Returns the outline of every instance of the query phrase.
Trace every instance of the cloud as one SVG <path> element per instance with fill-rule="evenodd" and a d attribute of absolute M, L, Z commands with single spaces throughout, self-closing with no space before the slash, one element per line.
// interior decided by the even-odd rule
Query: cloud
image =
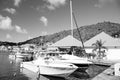
<path fill-rule="evenodd" d="M 47 5 L 47 8 L 50 10 L 55 10 L 55 7 L 51 5 Z"/>
<path fill-rule="evenodd" d="M 12 8 L 7 8 L 3 10 L 6 11 L 12 14 L 15 14 L 16 12 L 16 10 Z"/>
<path fill-rule="evenodd" d="M 14 6 L 19 7 L 19 5 L 21 2 L 21 0 L 14 0 Z"/>
<path fill-rule="evenodd" d="M 11 39 L 13 37 L 9 34 L 7 34 L 6 37 L 7 39 Z"/>
<path fill-rule="evenodd" d="M 40 19 L 40 21 L 42 21 L 46 27 L 48 24 L 48 19 L 45 17 L 43 15 Z"/>
<path fill-rule="evenodd" d="M 8 15 L 7 17 L 2 17 L 4 16 L 0 15 L 0 29 L 7 30 L 12 30 L 13 29 L 12 25 L 12 21 L 10 17 L 9 19 Z"/>
<path fill-rule="evenodd" d="M 100 8 L 110 3 L 112 3 L 116 1 L 117 0 L 98 0 L 98 3 L 93 6 Z"/>
<path fill-rule="evenodd" d="M 60 7 L 61 5 L 65 5 L 66 4 L 66 0 L 43 0 L 45 1 L 49 4 L 46 4 L 46 7 L 51 10 L 53 10 Z"/>
<path fill-rule="evenodd" d="M 40 11 L 40 8 L 42 7 L 38 6 L 36 8 L 37 11 Z"/>
<path fill-rule="evenodd" d="M 14 30 L 19 33 L 27 34 L 28 33 L 26 29 L 22 29 L 20 26 L 16 25 L 14 25 L 16 26 L 12 25 L 12 19 L 11 18 L 7 16 L 8 17 L 2 17 L 4 16 L 0 15 L 0 29 L 5 30 Z"/>
<path fill-rule="evenodd" d="M 41 34 L 41 36 L 44 36 L 48 34 L 46 31 L 42 31 Z"/>
<path fill-rule="evenodd" d="M 22 29 L 21 27 L 16 25 L 15 28 L 16 32 L 26 34 L 28 33 L 26 29 Z"/>
<path fill-rule="evenodd" d="M 32 39 L 32 37 L 30 36 L 28 36 L 28 39 Z"/>

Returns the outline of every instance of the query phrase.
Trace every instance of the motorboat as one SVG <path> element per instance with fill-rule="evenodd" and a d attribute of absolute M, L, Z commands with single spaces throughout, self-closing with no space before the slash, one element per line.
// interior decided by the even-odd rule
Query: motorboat
<path fill-rule="evenodd" d="M 12 58 L 30 58 L 34 56 L 32 56 L 33 54 L 34 53 L 30 52 L 25 51 L 27 52 L 23 51 L 17 51 L 15 52 L 10 54 L 9 57 Z"/>
<path fill-rule="evenodd" d="M 74 64 L 79 67 L 86 67 L 92 64 L 94 64 L 85 57 L 80 57 L 73 55 L 67 54 L 63 54 L 65 55 L 61 55 L 61 59 L 62 57 L 61 61 L 63 62 L 70 63 Z"/>
<path fill-rule="evenodd" d="M 25 56 L 20 52 L 18 50 L 15 54 L 15 57 L 20 58 L 21 58 Z"/>
<path fill-rule="evenodd" d="M 75 65 L 79 67 L 87 67 L 92 64 L 94 64 L 86 58 L 84 57 L 79 57 L 72 54 L 71 55 L 66 53 L 67 52 L 55 51 L 45 51 L 47 52 L 42 52 L 40 53 L 41 55 L 46 55 L 46 57 L 50 57 L 51 60 L 52 58 L 54 62 L 59 62 L 70 63 Z M 44 56 L 40 56 L 42 57 Z"/>
<path fill-rule="evenodd" d="M 27 62 L 23 62 L 21 63 L 21 67 L 25 68 L 35 73 L 38 73 L 39 74 L 52 76 L 63 77 L 68 76 L 75 71 L 78 67 L 73 64 L 68 63 L 60 62 L 53 61 L 47 58 L 48 57 L 44 58 L 39 57 L 35 60 Z"/>

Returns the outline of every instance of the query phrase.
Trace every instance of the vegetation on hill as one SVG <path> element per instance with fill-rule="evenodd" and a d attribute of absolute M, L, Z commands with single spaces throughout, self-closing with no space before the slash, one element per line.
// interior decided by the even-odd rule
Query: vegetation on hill
<path fill-rule="evenodd" d="M 94 25 L 83 26 L 79 27 L 80 32 L 83 40 L 84 42 L 88 40 L 99 33 L 103 31 L 110 35 L 114 37 L 115 36 L 117 35 L 119 38 L 120 32 L 120 24 L 116 23 L 108 22 L 100 22 L 102 23 L 92 24 Z M 22 44 L 31 43 L 40 45 L 42 43 L 53 42 L 53 43 L 67 36 L 68 35 L 70 35 L 70 30 L 65 30 L 63 31 L 49 35 L 44 36 L 40 36 L 26 41 L 24 42 L 19 43 Z M 74 37 L 80 40 L 79 35 L 77 29 L 74 29 Z"/>
<path fill-rule="evenodd" d="M 17 45 L 17 43 L 11 42 L 5 42 L 7 41 L 4 42 L 0 41 L 0 46 L 4 45 L 5 46 L 12 46 Z"/>
<path fill-rule="evenodd" d="M 120 24 L 116 23 L 108 22 L 102 22 L 100 23 L 99 23 L 91 25 L 83 26 L 79 27 L 80 32 L 83 40 L 84 42 L 88 40 L 99 33 L 103 31 L 110 35 L 114 37 L 117 35 L 117 37 L 120 37 Z M 70 35 L 71 31 L 69 30 L 66 30 L 56 33 L 44 36 L 40 36 L 29 40 L 23 42 L 19 42 L 18 45 L 27 44 L 25 43 L 31 44 L 35 44 L 40 45 L 44 43 L 50 42 L 53 43 L 67 36 L 68 35 Z M 80 40 L 79 35 L 77 29 L 74 29 L 74 37 L 78 39 L 79 40 Z M 17 45 L 15 44 L 17 43 L 8 42 L 4 43 L 2 43 L 3 44 Z M 0 43 L 1 44 L 1 42 Z"/>

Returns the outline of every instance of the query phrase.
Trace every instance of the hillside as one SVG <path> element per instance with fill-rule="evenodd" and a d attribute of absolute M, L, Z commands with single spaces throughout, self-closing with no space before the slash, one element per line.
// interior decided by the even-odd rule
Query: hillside
<path fill-rule="evenodd" d="M 119 38 L 120 32 L 120 24 L 116 23 L 108 22 L 100 22 L 102 23 L 92 24 L 94 25 L 83 26 L 79 27 L 80 32 L 83 40 L 84 42 L 91 38 L 97 34 L 103 31 L 114 37 L 116 35 L 118 35 Z M 26 41 L 25 42 L 21 42 L 19 43 L 20 45 L 23 44 L 30 43 L 31 45 L 31 43 L 40 45 L 42 42 L 45 43 L 49 42 L 53 42 L 53 43 L 61 39 L 70 34 L 70 30 L 65 30 L 63 31 L 49 35 L 44 36 L 40 36 Z M 74 29 L 74 37 L 80 40 L 79 36 L 78 31 L 77 29 Z"/>
<path fill-rule="evenodd" d="M 13 42 L 8 42 L 4 41 L 6 42 L 0 41 L 0 46 L 4 45 L 7 46 L 13 46 L 18 44 Z"/>

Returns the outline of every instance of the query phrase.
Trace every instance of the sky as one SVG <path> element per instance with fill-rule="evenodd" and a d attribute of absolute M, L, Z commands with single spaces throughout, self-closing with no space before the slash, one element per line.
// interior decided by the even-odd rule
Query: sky
<path fill-rule="evenodd" d="M 0 0 L 0 41 L 19 42 L 34 38 L 40 36 L 52 34 L 57 32 L 70 29 L 70 15 L 69 0 Z M 95 24 L 99 22 L 109 21 L 111 22 L 120 23 L 120 0 L 72 0 L 73 10 L 74 13 L 76 17 L 77 22 L 79 27 L 82 26 L 88 25 Z M 75 29 L 75 24 L 74 27 Z"/>

